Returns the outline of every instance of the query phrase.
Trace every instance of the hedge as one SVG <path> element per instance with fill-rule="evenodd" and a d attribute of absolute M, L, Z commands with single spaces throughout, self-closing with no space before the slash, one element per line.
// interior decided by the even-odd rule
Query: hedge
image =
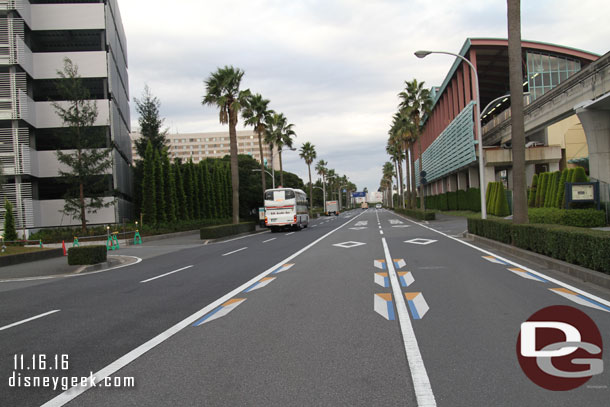
<path fill-rule="evenodd" d="M 468 232 L 508 244 L 567 262 L 610 274 L 610 236 L 607 232 L 577 228 L 568 226 L 535 224 L 520 224 L 516 225 L 504 220 L 500 220 L 468 218 Z"/>
<path fill-rule="evenodd" d="M 206 227 L 200 229 L 200 239 L 212 239 L 224 237 L 254 231 L 256 226 L 256 222 L 244 222 L 237 224 L 230 224 L 214 226 Z"/>
<path fill-rule="evenodd" d="M 406 209 L 399 208 L 395 208 L 394 211 L 397 213 L 420 220 L 435 220 L 435 212 L 433 211 L 426 211 Z"/>
<path fill-rule="evenodd" d="M 530 223 L 547 224 L 554 224 L 578 227 L 583 227 L 587 228 L 596 227 L 602 227 L 606 225 L 606 218 L 604 210 L 588 209 L 571 209 L 569 210 L 553 208 L 529 208 L 528 213 Z"/>
<path fill-rule="evenodd" d="M 68 250 L 68 265 L 84 265 L 95 264 L 107 261 L 107 249 L 105 245 L 89 245 L 91 246 L 73 247 Z"/>

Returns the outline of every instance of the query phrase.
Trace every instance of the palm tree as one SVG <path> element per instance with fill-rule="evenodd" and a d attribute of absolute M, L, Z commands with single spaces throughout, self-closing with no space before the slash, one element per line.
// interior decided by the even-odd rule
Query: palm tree
<path fill-rule="evenodd" d="M 396 182 L 398 186 L 397 191 L 400 195 L 399 204 L 405 209 L 403 189 L 403 181 L 402 160 L 406 158 L 402 149 L 402 143 L 401 134 L 391 129 L 389 133 L 390 133 L 390 137 L 386 146 L 386 151 L 391 157 L 394 162 L 395 166 L 396 174 Z"/>
<path fill-rule="evenodd" d="M 408 161 L 406 166 L 408 170 L 407 181 L 407 193 L 409 202 L 409 206 L 412 210 L 415 206 L 415 175 L 413 157 L 413 148 L 415 140 L 414 134 L 415 134 L 413 121 L 411 117 L 406 109 L 400 109 L 393 117 L 393 122 L 391 131 L 396 134 L 397 139 L 401 140 L 406 160 Z"/>
<path fill-rule="evenodd" d="M 238 114 L 247 103 L 250 94 L 249 90 L 240 90 L 240 84 L 244 73 L 241 69 L 230 66 L 226 66 L 223 68 L 219 68 L 205 81 L 206 89 L 206 94 L 203 98 L 202 105 L 209 105 L 219 107 L 219 120 L 221 124 L 229 124 L 230 148 L 231 179 L 232 183 L 232 220 L 233 224 L 239 223 L 239 185 L 238 156 L 236 127 L 238 119 Z"/>
<path fill-rule="evenodd" d="M 261 159 L 261 177 L 262 191 L 264 195 L 266 188 L 266 179 L 264 158 L 263 151 L 263 136 L 265 132 L 265 125 L 270 119 L 273 112 L 272 110 L 268 109 L 269 100 L 265 99 L 258 93 L 249 98 L 247 106 L 245 106 L 242 112 L 242 116 L 245 121 L 245 125 L 252 125 L 258 137 L 259 150 Z"/>
<path fill-rule="evenodd" d="M 265 141 L 273 147 L 273 146 L 277 147 L 280 165 L 280 185 L 283 185 L 283 175 L 282 152 L 282 148 L 286 146 L 292 149 L 293 147 L 293 137 L 297 137 L 293 129 L 294 125 L 292 124 L 288 124 L 285 116 L 281 113 L 273 113 L 271 116 L 265 127 Z"/>
<path fill-rule="evenodd" d="M 305 142 L 301 147 L 299 156 L 305 161 L 308 167 L 309 179 L 309 189 L 310 203 L 313 204 L 312 182 L 311 171 L 311 165 L 317 156 L 314 145 L 309 142 Z M 310 207 L 310 217 L 311 215 L 311 205 Z"/>
<path fill-rule="evenodd" d="M 323 210 L 325 213 L 326 209 L 326 183 L 325 178 L 328 171 L 327 167 L 328 163 L 324 160 L 319 160 L 315 168 L 318 175 L 322 176 L 323 196 L 323 204 L 324 206 Z"/>
<path fill-rule="evenodd" d="M 389 187 L 390 192 L 391 190 L 392 183 L 392 179 L 395 175 L 394 166 L 390 161 L 384 163 L 383 170 L 383 176 L 382 180 L 386 180 L 385 181 L 386 192 Z M 389 202 L 389 201 L 386 201 L 386 205 Z M 390 195 L 390 201 L 392 198 Z"/>
<path fill-rule="evenodd" d="M 399 96 L 402 100 L 399 106 L 400 110 L 406 110 L 406 114 L 412 118 L 413 124 L 413 138 L 419 142 L 419 170 L 423 172 L 422 159 L 421 130 L 421 121 L 425 116 L 429 114 L 432 106 L 432 100 L 430 96 L 430 91 L 423 87 L 425 82 L 419 82 L 414 78 L 411 82 L 405 81 L 406 86 L 404 91 L 400 92 Z M 420 182 L 420 191 L 421 209 L 425 210 L 423 182 Z"/>
<path fill-rule="evenodd" d="M 513 167 L 513 191 L 514 195 L 513 212 L 513 222 L 517 224 L 528 223 L 527 192 L 527 186 L 525 176 L 525 147 L 523 101 L 523 85 L 521 36 L 520 0 L 507 0 L 509 76 L 511 100 L 511 120 Z"/>

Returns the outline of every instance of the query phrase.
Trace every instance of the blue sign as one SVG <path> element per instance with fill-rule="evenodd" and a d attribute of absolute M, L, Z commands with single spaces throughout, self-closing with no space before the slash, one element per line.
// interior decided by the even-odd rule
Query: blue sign
<path fill-rule="evenodd" d="M 353 192 L 352 195 L 353 198 L 362 198 L 366 197 L 366 193 L 364 192 Z"/>

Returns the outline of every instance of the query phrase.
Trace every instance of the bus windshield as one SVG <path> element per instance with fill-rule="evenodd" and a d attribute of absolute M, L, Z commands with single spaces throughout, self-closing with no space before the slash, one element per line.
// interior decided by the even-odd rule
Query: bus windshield
<path fill-rule="evenodd" d="M 280 202 L 287 200 L 296 198 L 295 197 L 295 192 L 292 190 L 269 190 L 265 192 L 265 197 L 263 198 L 267 201 L 271 201 Z"/>

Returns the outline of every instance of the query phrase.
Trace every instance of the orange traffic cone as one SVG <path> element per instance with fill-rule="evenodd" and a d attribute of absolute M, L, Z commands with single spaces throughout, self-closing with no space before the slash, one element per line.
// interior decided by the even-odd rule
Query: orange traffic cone
<path fill-rule="evenodd" d="M 63 256 L 66 256 L 67 254 L 66 250 L 65 241 L 62 240 L 62 246 L 63 252 Z"/>

